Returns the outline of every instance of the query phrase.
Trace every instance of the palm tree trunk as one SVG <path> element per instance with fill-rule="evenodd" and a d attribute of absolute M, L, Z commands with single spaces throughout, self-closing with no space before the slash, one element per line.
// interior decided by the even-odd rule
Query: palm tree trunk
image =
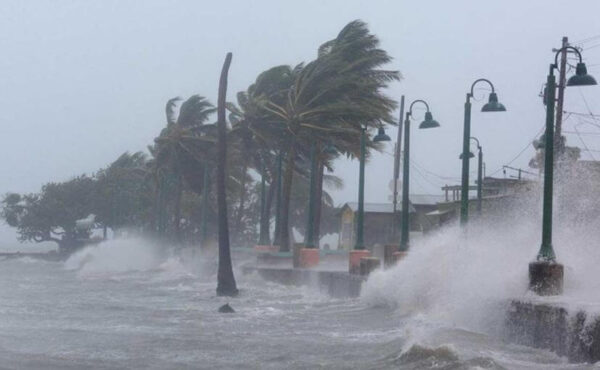
<path fill-rule="evenodd" d="M 276 182 L 276 187 L 277 193 L 276 197 L 275 222 L 274 238 L 273 245 L 276 246 L 281 246 L 281 220 L 282 186 L 282 167 L 283 153 L 280 149 L 277 156 L 277 164 L 276 179 L 274 178 L 273 182 Z"/>
<path fill-rule="evenodd" d="M 216 292 L 218 296 L 234 296 L 238 294 L 238 291 L 233 273 L 229 240 L 226 192 L 226 156 L 227 152 L 226 133 L 225 107 L 228 72 L 232 57 L 232 53 L 227 53 L 222 69 L 219 83 L 217 113 L 218 115 L 217 128 L 218 132 L 217 149 L 217 189 L 219 246 L 218 279 Z"/>
<path fill-rule="evenodd" d="M 248 165 L 248 156 L 244 156 L 242 169 L 240 189 L 240 193 L 239 198 L 240 198 L 236 220 L 235 235 L 236 236 L 234 239 L 241 243 L 243 238 L 242 225 L 244 212 L 244 208 L 246 192 L 246 177 Z"/>
<path fill-rule="evenodd" d="M 270 245 L 270 226 L 271 212 L 272 204 L 275 193 L 276 187 L 272 179 L 268 189 L 265 204 L 264 214 L 261 219 L 260 230 L 261 236 L 264 232 L 265 240 L 268 240 Z"/>
<path fill-rule="evenodd" d="M 324 170 L 324 164 L 322 160 L 318 158 L 318 170 L 316 176 L 316 180 L 315 209 L 313 229 L 315 244 L 318 249 L 320 245 L 320 229 L 322 209 L 323 180 Z"/>
<path fill-rule="evenodd" d="M 285 173 L 283 180 L 282 195 L 280 234 L 281 232 L 280 243 L 280 251 L 290 251 L 290 231 L 289 218 L 291 194 L 295 161 L 295 155 L 296 151 L 294 138 L 291 141 L 289 150 L 287 154 Z"/>
<path fill-rule="evenodd" d="M 156 212 L 157 224 L 157 231 L 159 238 L 164 237 L 165 229 L 165 186 L 165 179 L 161 176 L 158 181 L 157 206 Z"/>
<path fill-rule="evenodd" d="M 175 241 L 179 244 L 182 242 L 180 226 L 181 214 L 181 202 L 183 190 L 182 185 L 182 179 L 181 175 L 177 175 L 176 190 L 175 198 L 174 213 L 174 231 Z"/>

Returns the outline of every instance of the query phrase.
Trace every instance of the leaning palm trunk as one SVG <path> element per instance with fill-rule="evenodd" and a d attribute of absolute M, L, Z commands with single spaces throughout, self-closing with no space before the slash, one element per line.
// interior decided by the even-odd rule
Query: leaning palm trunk
<path fill-rule="evenodd" d="M 270 244 L 270 224 L 272 203 L 275 193 L 276 186 L 274 186 L 272 179 L 271 182 L 266 193 L 265 205 L 262 216 L 260 220 L 260 240 L 268 243 L 266 244 Z"/>
<path fill-rule="evenodd" d="M 157 193 L 156 214 L 157 226 L 156 230 L 159 238 L 163 238 L 166 229 L 165 224 L 165 220 L 166 216 L 165 215 L 166 211 L 165 198 L 165 180 L 161 175 L 158 180 Z"/>
<path fill-rule="evenodd" d="M 179 245 L 182 241 L 181 230 L 180 226 L 181 214 L 181 203 L 183 191 L 183 186 L 182 179 L 181 175 L 177 175 L 176 184 L 176 189 L 174 209 L 174 219 L 173 221 L 174 239 Z"/>
<path fill-rule="evenodd" d="M 218 269 L 218 282 L 216 291 L 218 296 L 234 296 L 238 294 L 238 291 L 233 273 L 229 241 L 229 237 L 226 194 L 226 156 L 227 152 L 226 135 L 225 106 L 228 71 L 232 58 L 232 54 L 228 53 L 224 62 L 220 78 L 218 96 L 218 103 L 217 110 L 218 116 L 217 127 L 218 131 L 217 150 L 217 187 L 218 221 L 219 258 Z"/>
<path fill-rule="evenodd" d="M 280 234 L 281 232 L 280 241 L 280 251 L 290 251 L 290 229 L 289 219 L 290 207 L 291 193 L 295 161 L 296 148 L 294 139 L 292 138 L 286 160 L 285 173 L 283 180 L 281 212 L 280 219 L 281 217 Z"/>
<path fill-rule="evenodd" d="M 281 170 L 282 172 L 282 167 L 281 163 L 283 158 L 283 154 L 281 150 L 278 152 L 277 163 L 278 161 L 276 174 L 277 178 L 272 181 L 276 183 L 276 195 L 275 218 L 275 224 L 274 237 L 273 246 L 281 246 L 281 225 L 282 193 L 282 177 Z"/>
<path fill-rule="evenodd" d="M 246 193 L 246 176 L 248 168 L 248 156 L 244 156 L 242 170 L 240 188 L 240 193 L 239 198 L 240 198 L 236 220 L 235 232 L 234 235 L 238 236 L 233 240 L 237 240 L 240 244 L 243 240 L 243 226 L 242 226 L 244 214 L 244 209 Z"/>

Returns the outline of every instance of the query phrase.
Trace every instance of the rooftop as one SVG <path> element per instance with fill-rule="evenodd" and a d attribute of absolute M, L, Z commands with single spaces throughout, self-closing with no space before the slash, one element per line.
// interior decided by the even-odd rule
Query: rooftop
<path fill-rule="evenodd" d="M 393 203 L 370 203 L 364 202 L 364 211 L 367 213 L 393 213 Z M 347 202 L 341 207 L 343 208 L 347 206 L 355 213 L 358 209 L 358 202 Z M 414 214 L 415 208 L 410 203 L 409 208 L 409 212 Z M 397 212 L 401 212 L 401 204 L 397 204 Z"/>

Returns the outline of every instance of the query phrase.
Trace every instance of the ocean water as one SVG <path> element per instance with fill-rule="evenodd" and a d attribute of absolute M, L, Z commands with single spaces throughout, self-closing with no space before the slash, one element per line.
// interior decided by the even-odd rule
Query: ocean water
<path fill-rule="evenodd" d="M 456 253 L 444 254 L 426 246 L 409 256 L 403 269 L 399 267 L 373 275 L 366 285 L 362 297 L 357 299 L 332 299 L 309 288 L 287 287 L 263 281 L 259 276 L 236 274 L 241 295 L 236 298 L 215 297 L 215 259 L 209 256 L 175 257 L 161 253 L 159 248 L 143 239 L 110 241 L 81 251 L 65 262 L 48 262 L 26 258 L 0 260 L 0 368 L 13 369 L 375 369 L 571 369 L 587 368 L 582 365 L 571 365 L 551 352 L 505 343 L 496 333 L 494 327 L 502 310 L 501 300 L 494 300 L 508 292 L 482 297 L 482 289 L 476 290 L 465 300 L 470 304 L 477 300 L 489 300 L 464 311 L 454 298 L 468 283 L 443 284 L 443 276 L 451 276 L 456 269 L 445 266 Z M 437 255 L 440 261 L 435 264 L 438 272 L 416 267 Z M 232 314 L 219 314 L 217 308 L 228 302 L 237 311 Z M 486 290 L 493 287 L 493 283 L 482 281 Z"/>

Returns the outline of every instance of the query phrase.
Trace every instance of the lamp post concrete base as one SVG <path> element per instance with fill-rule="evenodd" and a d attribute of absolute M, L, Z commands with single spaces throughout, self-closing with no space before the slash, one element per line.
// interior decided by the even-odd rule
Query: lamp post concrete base
<path fill-rule="evenodd" d="M 529 289 L 539 295 L 544 296 L 558 295 L 562 294 L 563 290 L 564 268 L 561 263 L 536 261 L 529 264 Z"/>
<path fill-rule="evenodd" d="M 401 260 L 405 258 L 408 254 L 408 252 L 406 251 L 397 251 L 392 254 L 392 266 L 399 262 Z"/>
<path fill-rule="evenodd" d="M 399 245 L 393 244 L 386 244 L 384 248 L 384 268 L 388 268 L 394 265 L 396 261 L 394 258 L 394 253 L 398 251 L 399 249 Z"/>
<path fill-rule="evenodd" d="M 360 275 L 364 276 L 368 276 L 371 272 L 381 267 L 381 262 L 379 258 L 373 257 L 362 257 L 360 260 Z"/>
<path fill-rule="evenodd" d="M 319 249 L 315 248 L 301 248 L 299 251 L 299 268 L 311 268 L 317 266 L 319 263 Z"/>
<path fill-rule="evenodd" d="M 365 250 L 363 249 L 361 250 L 353 250 L 349 252 L 349 272 L 352 274 L 360 274 L 360 264 L 361 258 L 366 257 L 370 257 L 371 254 L 369 250 Z"/>

